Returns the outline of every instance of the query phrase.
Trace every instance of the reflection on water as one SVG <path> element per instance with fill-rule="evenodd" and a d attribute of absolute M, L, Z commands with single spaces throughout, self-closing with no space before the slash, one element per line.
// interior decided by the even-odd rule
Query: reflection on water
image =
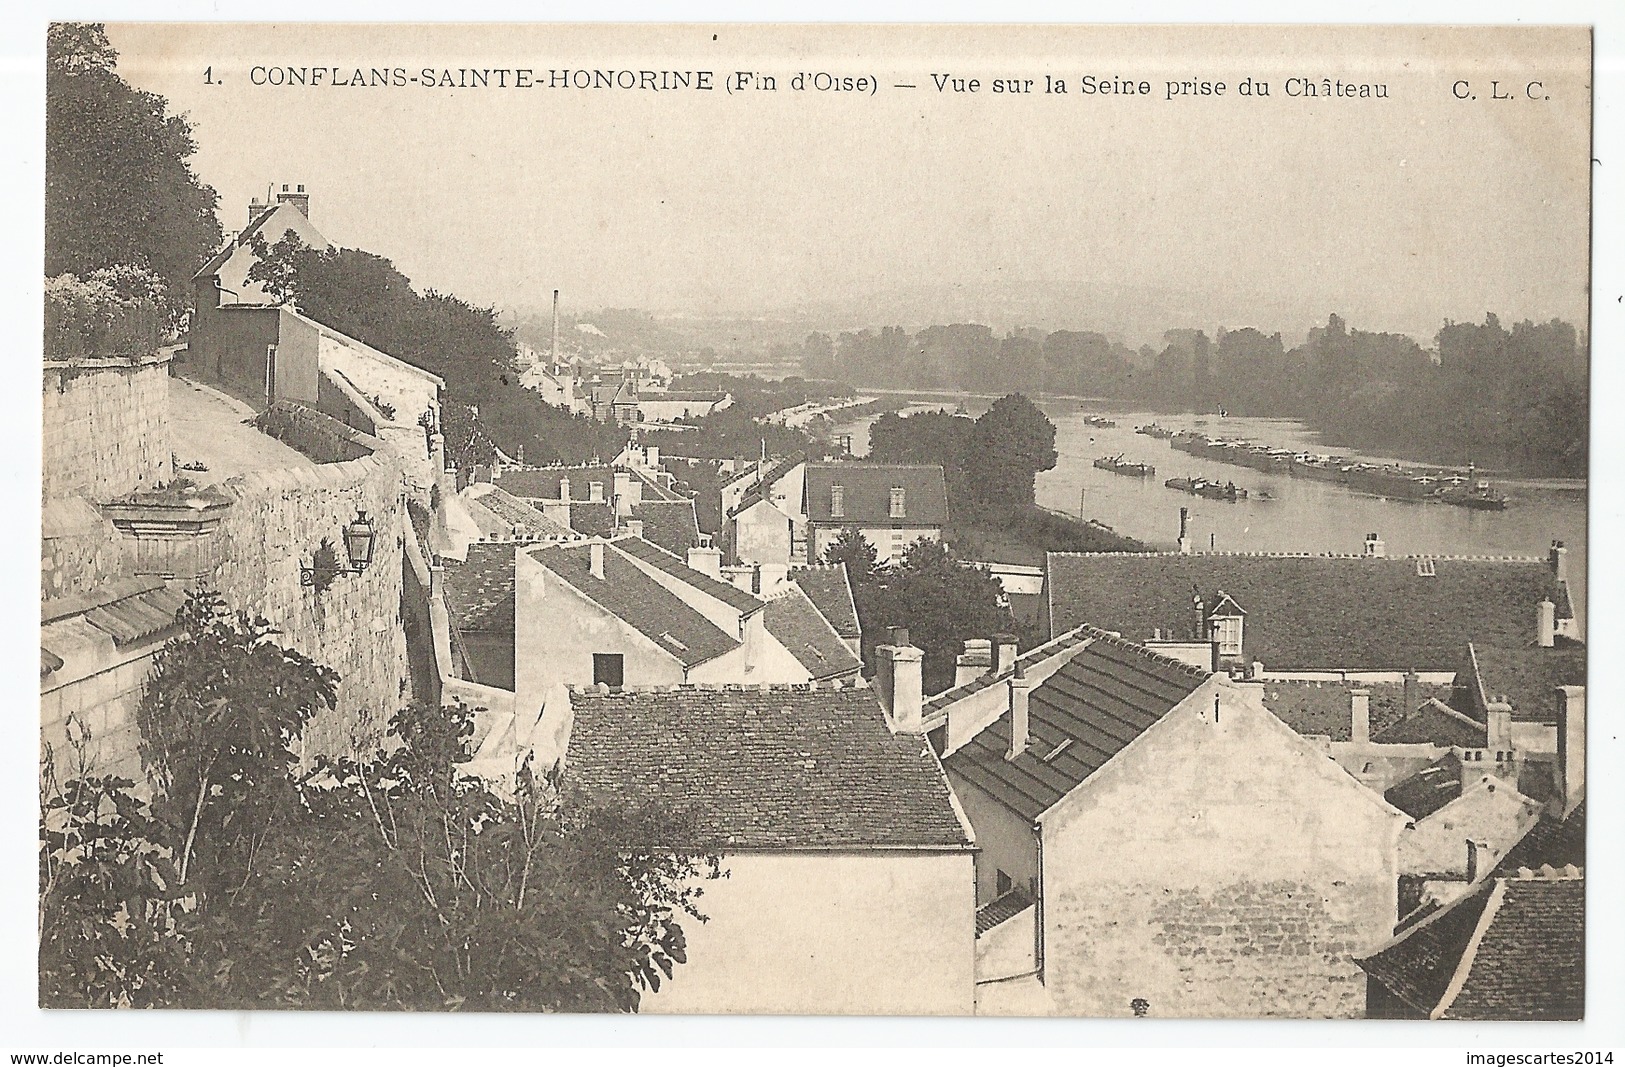
<path fill-rule="evenodd" d="M 1214 437 L 1253 439 L 1273 447 L 1326 452 L 1317 435 L 1292 420 L 1111 411 L 1074 400 L 1041 400 L 1040 405 L 1056 425 L 1057 465 L 1037 478 L 1037 502 L 1052 509 L 1084 514 L 1132 537 L 1171 549 L 1178 535 L 1179 507 L 1190 508 L 1190 532 L 1197 551 L 1359 553 L 1367 532 L 1378 532 L 1392 555 L 1431 554 L 1544 556 L 1553 538 L 1569 545 L 1570 583 L 1577 613 L 1584 619 L 1586 560 L 1586 495 L 1584 482 L 1495 480 L 1511 499 L 1505 512 L 1481 511 L 1436 502 L 1393 500 L 1356 493 L 1341 485 L 1220 463 L 1173 450 L 1167 441 L 1136 434 L 1134 427 L 1153 421 L 1172 429 L 1198 429 Z M 1234 503 L 1199 498 L 1164 487 L 1163 480 L 1178 476 L 1204 476 L 1248 489 L 1249 498 Z M 1095 458 L 1120 454 L 1130 461 L 1154 464 L 1156 477 L 1137 479 L 1093 468 Z M 837 427 L 836 433 L 852 433 L 854 453 L 866 453 L 869 418 Z M 1119 424 L 1115 429 L 1086 425 L 1083 417 L 1094 412 L 1106 413 Z M 986 409 L 989 399 L 963 398 L 965 408 L 974 416 Z M 962 399 L 955 397 L 927 405 L 952 410 Z M 1336 450 L 1360 458 L 1388 459 Z"/>

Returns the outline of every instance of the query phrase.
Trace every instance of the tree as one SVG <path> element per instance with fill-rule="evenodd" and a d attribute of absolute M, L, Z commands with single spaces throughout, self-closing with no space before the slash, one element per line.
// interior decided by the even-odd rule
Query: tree
<path fill-rule="evenodd" d="M 705 877 L 721 876 L 720 863 L 693 813 L 650 801 L 605 803 L 555 773 L 539 778 L 523 769 L 504 791 L 464 772 L 476 726 L 473 711 L 411 705 L 393 717 L 388 746 L 362 760 L 318 758 L 298 773 L 293 757 L 312 709 L 327 702 L 337 679 L 328 669 L 275 645 L 263 623 L 228 611 L 215 595 L 203 593 L 184 606 L 182 631 L 162 651 L 140 715 L 155 795 L 150 806 L 134 797 L 129 781 L 48 775 L 40 829 L 41 1001 L 54 1006 L 575 1011 L 632 1011 L 686 960 L 685 922 L 704 918 L 698 907 Z"/>
<path fill-rule="evenodd" d="M 1020 393 L 999 398 L 976 422 L 970 452 L 976 459 L 967 472 L 969 485 L 977 508 L 987 511 L 1024 507 L 1033 504 L 1036 473 L 1054 468 L 1057 458 L 1054 426 L 1039 408 Z"/>
<path fill-rule="evenodd" d="M 47 32 L 45 275 L 73 274 L 85 277 L 103 268 L 126 265 L 149 269 L 163 281 L 168 315 L 189 306 L 192 274 L 221 244 L 222 233 L 216 214 L 219 194 L 199 180 L 188 164 L 196 149 L 190 125 L 183 117 L 169 114 L 164 97 L 132 88 L 115 71 L 117 56 L 100 24 L 57 23 Z"/>
<path fill-rule="evenodd" d="M 845 564 L 851 582 L 867 581 L 875 572 L 878 566 L 877 550 L 858 529 L 849 527 L 843 529 L 825 550 L 823 561 L 828 564 Z"/>
<path fill-rule="evenodd" d="M 963 564 L 940 542 L 923 539 L 911 544 L 898 564 L 878 571 L 865 580 L 854 574 L 854 597 L 865 639 L 866 657 L 884 638 L 889 627 L 908 626 L 912 643 L 924 651 L 923 670 L 927 692 L 938 692 L 952 685 L 957 657 L 966 639 L 991 637 L 996 632 L 1018 632 L 1018 626 L 1005 603 L 1001 584 L 989 572 Z"/>

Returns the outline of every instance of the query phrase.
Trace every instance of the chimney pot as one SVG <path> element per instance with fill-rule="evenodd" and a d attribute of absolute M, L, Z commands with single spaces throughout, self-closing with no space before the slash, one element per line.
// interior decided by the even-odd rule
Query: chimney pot
<path fill-rule="evenodd" d="M 1583 801 L 1585 792 L 1586 690 L 1584 686 L 1558 686 L 1557 693 L 1559 704 L 1559 716 L 1557 736 L 1557 760 L 1555 766 L 1558 796 L 1562 807 L 1560 814 L 1565 817 Z"/>
<path fill-rule="evenodd" d="M 1356 744 L 1364 745 L 1370 743 L 1370 691 L 1365 688 L 1351 690 L 1351 739 Z"/>
<path fill-rule="evenodd" d="M 1016 660 L 1018 649 L 1018 639 L 1014 634 L 1006 633 L 1001 633 L 994 636 L 993 643 L 996 648 L 996 657 L 994 661 L 994 673 L 1001 674 L 1010 669 Z"/>
<path fill-rule="evenodd" d="M 567 475 L 560 478 L 560 500 L 567 502 L 571 499 L 571 489 L 570 480 Z"/>
<path fill-rule="evenodd" d="M 1566 582 L 1568 577 L 1567 560 L 1567 550 L 1563 540 L 1553 539 L 1549 555 L 1549 563 L 1555 578 L 1560 582 Z"/>
<path fill-rule="evenodd" d="M 605 486 L 603 482 L 599 481 L 593 481 L 589 483 L 589 494 L 588 501 L 594 503 L 601 503 L 605 501 Z"/>
<path fill-rule="evenodd" d="M 593 578 L 604 580 L 604 560 L 605 550 L 603 541 L 595 541 L 590 544 L 589 550 L 590 554 L 590 572 Z"/>
<path fill-rule="evenodd" d="M 1537 625 L 1536 642 L 1539 647 L 1550 648 L 1555 645 L 1556 619 L 1555 613 L 1556 609 L 1554 602 L 1548 598 L 1543 598 L 1537 606 Z"/>
<path fill-rule="evenodd" d="M 1017 666 L 1009 681 L 1009 711 L 1011 720 L 1009 745 L 1005 758 L 1013 761 L 1026 751 L 1030 742 L 1030 691 L 1032 684 L 1023 667 Z"/>
<path fill-rule="evenodd" d="M 878 668 L 876 678 L 880 691 L 880 696 L 892 733 L 923 733 L 923 698 L 922 652 L 908 643 L 908 629 L 894 626 L 890 631 L 891 643 L 877 647 Z"/>

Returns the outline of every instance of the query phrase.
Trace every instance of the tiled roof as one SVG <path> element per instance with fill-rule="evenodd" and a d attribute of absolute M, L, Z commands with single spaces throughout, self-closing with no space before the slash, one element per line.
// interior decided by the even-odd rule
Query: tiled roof
<path fill-rule="evenodd" d="M 194 281 L 217 273 L 240 247 L 248 245 L 252 237 L 258 233 L 283 204 L 269 205 L 251 220 L 235 239 L 229 242 L 206 262 L 194 275 Z M 298 210 L 290 206 L 288 210 Z"/>
<path fill-rule="evenodd" d="M 766 630 L 807 669 L 813 680 L 817 681 L 854 674 L 861 669 L 861 662 L 819 612 L 811 600 L 798 587 L 791 585 L 788 591 L 768 599 L 764 613 Z"/>
<path fill-rule="evenodd" d="M 614 505 L 607 503 L 592 503 L 580 501 L 575 501 L 570 504 L 569 517 L 571 530 L 577 534 L 587 536 L 606 537 L 613 535 L 617 525 Z"/>
<path fill-rule="evenodd" d="M 463 502 L 485 540 L 542 539 L 568 539 L 578 536 L 574 531 L 547 517 L 537 508 L 493 484 L 478 494 L 465 493 Z"/>
<path fill-rule="evenodd" d="M 1053 675 L 1032 690 L 1029 699 L 1029 746 L 1016 760 L 1006 760 L 1010 734 L 1010 719 L 1003 715 L 944 761 L 949 769 L 1025 819 L 1034 819 L 1061 799 L 1208 680 L 1208 673 L 1095 630 L 1087 646 Z"/>
<path fill-rule="evenodd" d="M 937 759 L 921 735 L 890 734 L 874 691 L 866 688 L 742 687 L 723 689 L 678 688 L 611 693 L 594 688 L 572 694 L 573 719 L 566 769 L 592 791 L 672 802 L 695 812 L 705 833 L 731 848 L 968 848 L 969 842 Z"/>
<path fill-rule="evenodd" d="M 1521 867 L 1536 868 L 1543 866 L 1563 867 L 1569 865 L 1584 867 L 1586 862 L 1586 807 L 1583 801 L 1564 819 L 1542 818 L 1529 831 L 1503 858 L 1496 868 L 1499 873 L 1511 873 Z"/>
<path fill-rule="evenodd" d="M 1017 657 L 1009 668 L 1001 672 L 988 671 L 965 683 L 935 695 L 925 702 L 923 710 L 928 718 L 967 697 L 993 685 L 1002 683 L 1012 675 L 1017 667 L 1026 670 L 1043 661 L 1094 640 L 1098 632 L 1089 626 L 1076 628 L 1026 652 Z"/>
<path fill-rule="evenodd" d="M 454 624 L 461 630 L 487 632 L 513 632 L 515 625 L 515 546 L 511 544 L 478 542 L 469 544 L 465 563 L 445 558 L 443 578 L 444 599 Z"/>
<path fill-rule="evenodd" d="M 686 559 L 688 550 L 701 544 L 693 500 L 646 500 L 633 508 L 631 518 L 643 521 L 643 538 L 677 556 Z"/>
<path fill-rule="evenodd" d="M 530 555 L 587 598 L 636 629 L 673 658 L 689 667 L 706 662 L 739 647 L 739 642 L 673 594 L 616 550 L 636 541 L 627 539 L 604 546 L 604 576 L 601 580 L 590 573 L 590 544 L 561 543 L 529 549 Z"/>
<path fill-rule="evenodd" d="M 1222 588 L 1247 608 L 1243 655 L 1277 671 L 1351 669 L 1374 670 L 1455 670 L 1467 640 L 1517 647 L 1532 639 L 1538 601 L 1549 596 L 1557 602 L 1559 619 L 1572 616 L 1566 592 L 1544 560 L 1437 558 L 1432 576 L 1418 576 L 1415 559 L 1347 556 L 1099 553 L 1049 553 L 1047 583 L 1053 633 L 1085 623 L 1117 631 L 1132 640 L 1149 640 L 1157 629 L 1184 639 L 1193 630 L 1192 588 L 1209 598 Z"/>
<path fill-rule="evenodd" d="M 773 484 L 787 475 L 797 466 L 805 462 L 806 458 L 805 453 L 797 452 L 781 458 L 773 463 L 742 496 L 738 505 L 730 511 L 730 515 L 739 514 L 753 505 L 765 499 Z"/>
<path fill-rule="evenodd" d="M 845 563 L 798 567 L 790 570 L 788 576 L 796 583 L 843 638 L 854 639 L 861 637 L 861 630 Z"/>
<path fill-rule="evenodd" d="M 1514 720 L 1557 724 L 1561 705 L 1555 688 L 1561 685 L 1585 686 L 1587 677 L 1587 651 L 1584 645 L 1566 642 L 1560 647 L 1544 648 L 1527 646 L 1513 647 L 1491 645 L 1476 640 L 1471 643 L 1471 657 L 1475 663 L 1481 692 L 1490 699 L 1503 694 L 1510 698 Z"/>
<path fill-rule="evenodd" d="M 1432 744 L 1446 747 L 1483 748 L 1487 742 L 1487 726 L 1458 712 L 1437 699 L 1431 699 L 1408 715 L 1391 722 L 1380 730 L 1376 728 L 1374 710 L 1373 719 L 1372 741 L 1385 744 Z"/>
<path fill-rule="evenodd" d="M 1397 684 L 1368 684 L 1356 685 L 1337 682 L 1281 681 L 1269 680 L 1263 683 L 1264 706 L 1302 736 L 1324 736 L 1333 741 L 1350 741 L 1352 733 L 1351 689 L 1360 688 L 1370 691 L 1370 726 L 1373 736 L 1403 716 L 1404 686 Z"/>
<path fill-rule="evenodd" d="M 561 481 L 567 478 L 570 482 L 571 500 L 584 502 L 588 499 L 590 483 L 597 482 L 602 484 L 606 502 L 614 493 L 614 470 L 605 464 L 574 467 L 522 468 L 504 467 L 494 483 L 512 495 L 524 499 L 560 499 Z"/>
<path fill-rule="evenodd" d="M 617 547 L 640 560 L 676 577 L 716 599 L 745 614 L 752 613 L 763 606 L 763 600 L 731 584 L 688 567 L 686 559 L 677 557 L 649 541 L 635 538 L 623 538 L 613 542 Z"/>
<path fill-rule="evenodd" d="M 1023 887 L 1015 887 L 1001 896 L 977 909 L 975 917 L 975 930 L 978 937 L 1033 905 L 1034 901 L 1029 891 Z"/>
<path fill-rule="evenodd" d="M 1433 915 L 1359 963 L 1374 980 L 1430 1018 L 1493 1021 L 1540 1020 L 1578 1020 L 1584 1015 L 1585 889 L 1583 874 L 1574 867 L 1558 870 L 1548 867 L 1535 872 L 1525 869 L 1512 876 L 1487 879 L 1478 889 Z"/>
<path fill-rule="evenodd" d="M 1384 794 L 1385 800 L 1414 819 L 1421 820 L 1462 795 L 1462 766 L 1455 753 L 1450 753 L 1388 789 Z"/>
<path fill-rule="evenodd" d="M 939 466 L 848 463 L 809 463 L 806 469 L 804 507 L 809 521 L 881 526 L 940 526 L 948 521 L 946 489 L 943 468 Z M 893 518 L 890 508 L 892 488 L 901 488 L 905 491 L 903 516 Z M 831 515 L 832 488 L 835 484 L 843 487 L 843 515 Z"/>
<path fill-rule="evenodd" d="M 157 577 L 129 577 L 108 582 L 85 594 L 48 600 L 41 603 L 41 624 L 78 616 L 110 636 L 115 644 L 120 646 L 154 637 L 173 628 L 175 615 L 186 600 L 186 590 Z"/>

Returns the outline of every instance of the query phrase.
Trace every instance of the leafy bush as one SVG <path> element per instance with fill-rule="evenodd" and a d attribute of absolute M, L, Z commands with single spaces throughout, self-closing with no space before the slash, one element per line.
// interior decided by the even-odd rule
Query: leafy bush
<path fill-rule="evenodd" d="M 67 273 L 46 280 L 44 294 L 44 356 L 50 360 L 71 360 L 92 357 L 117 357 L 135 359 L 154 354 L 164 340 L 163 284 L 154 276 L 131 266 L 98 270 L 85 279 Z"/>

